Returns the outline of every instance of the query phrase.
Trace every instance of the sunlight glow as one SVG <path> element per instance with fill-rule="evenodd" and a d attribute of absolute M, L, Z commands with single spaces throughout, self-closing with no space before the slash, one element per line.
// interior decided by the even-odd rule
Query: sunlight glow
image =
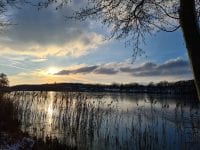
<path fill-rule="evenodd" d="M 49 69 L 48 67 L 47 73 L 51 75 L 53 75 L 57 73 L 59 71 L 58 68 L 54 67 L 50 67 Z"/>

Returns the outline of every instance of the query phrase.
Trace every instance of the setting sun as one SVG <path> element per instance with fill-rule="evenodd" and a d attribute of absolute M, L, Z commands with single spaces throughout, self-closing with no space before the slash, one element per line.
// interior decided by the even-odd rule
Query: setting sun
<path fill-rule="evenodd" d="M 57 73 L 59 70 L 55 67 L 50 67 L 49 69 L 48 67 L 47 73 L 52 75 Z"/>

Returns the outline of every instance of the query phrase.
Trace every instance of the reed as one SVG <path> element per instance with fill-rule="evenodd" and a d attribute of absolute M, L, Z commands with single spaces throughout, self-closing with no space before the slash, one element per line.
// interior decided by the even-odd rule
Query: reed
<path fill-rule="evenodd" d="M 72 149 L 154 149 L 180 149 L 189 148 L 191 145 L 195 147 L 200 146 L 200 119 L 199 104 L 194 104 L 197 106 L 183 104 L 186 102 L 180 101 L 173 103 L 169 101 L 165 101 L 154 95 L 147 95 L 131 97 L 126 97 L 135 108 L 129 108 L 127 105 L 124 109 L 122 106 L 124 104 L 123 100 L 126 99 L 123 95 L 115 95 L 95 93 L 65 92 L 35 92 L 12 92 L 7 94 L 7 98 L 11 100 L 16 110 L 17 118 L 20 123 L 20 127 L 23 131 L 28 133 L 38 141 L 45 143 L 51 147 L 54 147 L 58 145 L 65 146 Z"/>

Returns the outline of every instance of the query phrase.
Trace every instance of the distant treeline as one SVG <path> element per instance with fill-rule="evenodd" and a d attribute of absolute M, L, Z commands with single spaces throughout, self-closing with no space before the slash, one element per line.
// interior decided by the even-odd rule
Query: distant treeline
<path fill-rule="evenodd" d="M 71 83 L 58 83 L 50 84 L 30 85 L 19 85 L 6 88 L 4 88 L 4 90 L 15 91 L 61 91 L 82 92 L 107 92 L 128 93 L 145 93 L 166 94 L 185 94 L 196 95 L 196 90 L 195 85 L 193 80 L 189 80 L 185 81 L 171 82 L 163 81 L 158 83 L 154 83 L 152 82 L 147 85 L 142 85 L 137 83 L 125 84 L 117 84 L 115 83 L 110 85 L 92 84 Z"/>

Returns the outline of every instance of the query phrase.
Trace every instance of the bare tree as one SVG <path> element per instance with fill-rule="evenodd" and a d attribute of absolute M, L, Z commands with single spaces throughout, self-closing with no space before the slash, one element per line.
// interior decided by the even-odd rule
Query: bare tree
<path fill-rule="evenodd" d="M 6 27 L 11 24 L 7 13 L 9 8 L 13 6 L 17 6 L 15 5 L 19 4 L 20 0 L 1 0 L 0 3 L 0 30 L 4 29 Z"/>
<path fill-rule="evenodd" d="M 88 2 L 86 6 L 77 11 L 74 12 L 74 16 L 67 17 L 73 19 L 84 20 L 90 17 L 98 17 L 102 22 L 104 24 L 111 28 L 111 38 L 120 39 L 128 39 L 126 43 L 131 44 L 134 51 L 133 56 L 136 57 L 142 53 L 144 53 L 140 47 L 140 43 L 145 41 L 146 34 L 150 34 L 155 33 L 158 31 L 173 32 L 180 28 L 182 29 L 183 35 L 192 67 L 196 86 L 197 92 L 200 100 L 200 51 L 200 28 L 199 24 L 200 20 L 200 0 L 85 0 Z M 48 7 L 49 4 L 56 2 L 59 9 L 70 0 L 63 0 L 59 1 L 55 0 L 48 0 L 39 3 L 39 6 L 43 6 Z"/>
<path fill-rule="evenodd" d="M 2 73 L 0 75 L 0 88 L 4 87 L 8 87 L 9 83 L 9 81 L 6 74 Z"/>

